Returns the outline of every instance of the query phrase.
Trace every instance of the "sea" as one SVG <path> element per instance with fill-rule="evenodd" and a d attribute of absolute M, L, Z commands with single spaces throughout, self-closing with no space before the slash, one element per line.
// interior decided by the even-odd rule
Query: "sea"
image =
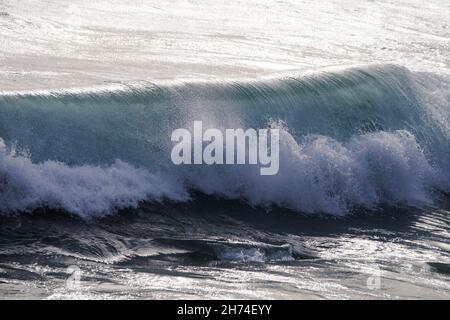
<path fill-rule="evenodd" d="M 279 0 L 215 0 L 137 1 L 115 0 L 0 0 L 0 299 L 450 299 L 450 2 L 439 0 Z M 171 161 L 172 133 L 177 127 L 192 130 L 194 121 L 202 121 L 204 128 L 279 129 L 279 173 L 261 176 L 259 165 L 175 164 Z"/>

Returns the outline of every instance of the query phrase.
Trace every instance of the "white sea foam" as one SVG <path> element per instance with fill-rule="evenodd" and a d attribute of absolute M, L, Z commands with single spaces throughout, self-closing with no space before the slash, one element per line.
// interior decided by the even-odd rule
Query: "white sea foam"
<path fill-rule="evenodd" d="M 406 131 L 376 132 L 354 137 L 344 144 L 325 136 L 307 136 L 300 144 L 283 128 L 280 141 L 280 172 L 274 176 L 260 176 L 256 166 L 197 166 L 184 170 L 171 171 L 154 174 L 143 168 L 138 168 L 119 160 L 109 167 L 91 166 L 70 166 L 61 162 L 49 161 L 34 163 L 24 155 L 12 155 L 3 147 L 0 153 L 0 208 L 4 211 L 15 211 L 28 210 L 42 206 L 60 208 L 84 217 L 112 213 L 116 208 L 135 207 L 142 200 L 154 201 L 165 198 L 177 201 L 189 200 L 188 190 L 193 189 L 209 194 L 248 201 L 252 205 L 272 206 L 277 205 L 308 213 L 327 213 L 337 215 L 346 214 L 355 206 L 375 209 L 380 204 L 420 206 L 433 203 L 433 190 L 448 190 L 448 179 L 437 169 L 431 166 L 413 135 Z"/>
<path fill-rule="evenodd" d="M 16 211 L 26 211 L 45 206 L 56 209 L 62 209 L 84 217 L 114 212 L 114 209 L 128 207 L 136 207 L 140 201 L 147 199 L 159 200 L 165 197 L 178 201 L 187 199 L 187 194 L 182 190 L 171 184 L 167 179 L 163 179 L 157 175 L 151 174 L 145 169 L 136 168 L 122 161 L 118 160 L 112 165 L 108 167 L 84 166 L 69 166 L 60 162 L 51 161 L 35 164 L 27 157 L 21 155 L 13 156 L 3 147 L 0 151 L 0 210 L 7 212 Z"/>
<path fill-rule="evenodd" d="M 260 177 L 256 169 L 240 168 L 226 168 L 222 171 L 212 170 L 199 170 L 189 174 L 187 179 L 196 188 L 210 194 L 217 194 L 232 198 L 244 198 L 254 205 L 277 205 L 305 212 L 323 212 L 338 215 L 348 213 L 354 205 L 373 209 L 379 204 L 402 205 L 421 205 L 430 204 L 433 200 L 433 190 L 448 188 L 442 175 L 430 165 L 413 135 L 405 131 L 379 132 L 356 136 L 346 143 L 342 143 L 325 136 L 308 136 L 302 143 L 297 143 L 287 131 L 282 131 L 280 150 L 280 173 L 272 177 Z"/>

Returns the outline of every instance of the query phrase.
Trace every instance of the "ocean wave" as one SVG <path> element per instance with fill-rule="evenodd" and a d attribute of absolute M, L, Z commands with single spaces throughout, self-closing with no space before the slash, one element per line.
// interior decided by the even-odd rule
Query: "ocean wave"
<path fill-rule="evenodd" d="M 449 191 L 450 147 L 450 121 L 448 79 L 443 76 L 436 81 L 436 75 L 413 73 L 399 66 L 387 65 L 355 68 L 254 80 L 213 82 L 127 83 L 95 88 L 52 91 L 6 92 L 0 95 L 0 135 L 5 143 L 0 153 L 0 208 L 2 212 L 28 211 L 43 206 L 62 209 L 86 217 L 108 214 L 120 208 L 137 206 L 140 201 L 169 200 L 188 201 L 193 190 L 216 196 L 246 201 L 255 206 L 280 206 L 303 212 L 343 215 L 359 207 L 374 209 L 383 204 L 417 206 L 432 205 L 440 191 Z M 260 176 L 257 166 L 175 166 L 170 162 L 171 132 L 180 127 L 190 128 L 194 120 L 202 120 L 206 128 L 263 128 L 274 126 L 280 129 L 280 172 L 274 176 Z"/>

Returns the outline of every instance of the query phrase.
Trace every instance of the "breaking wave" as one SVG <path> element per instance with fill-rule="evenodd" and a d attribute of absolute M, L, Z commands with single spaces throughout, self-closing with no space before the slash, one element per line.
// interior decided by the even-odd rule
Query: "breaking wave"
<path fill-rule="evenodd" d="M 0 152 L 0 210 L 4 213 L 31 211 L 39 207 L 62 209 L 86 217 L 108 214 L 120 208 L 135 207 L 142 201 L 189 201 L 191 191 L 227 198 L 243 200 L 255 206 L 280 206 L 307 213 L 346 214 L 356 208 L 376 209 L 379 205 L 408 206 L 432 205 L 441 193 L 450 191 L 450 90 L 449 77 L 423 73 L 414 73 L 396 65 L 381 65 L 252 80 L 213 82 L 126 83 L 94 88 L 51 91 L 7 92 L 0 94 L 0 137 L 4 140 Z M 260 176 L 258 167 L 250 165 L 230 166 L 175 166 L 170 162 L 171 132 L 180 127 L 191 128 L 194 120 L 202 120 L 205 128 L 266 128 L 273 125 L 280 129 L 280 172 L 274 176 Z"/>

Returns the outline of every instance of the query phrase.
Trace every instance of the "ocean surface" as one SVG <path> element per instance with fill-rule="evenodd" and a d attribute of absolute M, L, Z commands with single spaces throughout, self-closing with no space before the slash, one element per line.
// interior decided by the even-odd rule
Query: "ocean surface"
<path fill-rule="evenodd" d="M 0 299 L 259 299 L 450 299 L 450 3 L 443 1 L 173 1 L 170 6 L 162 1 L 55 1 L 0 1 Z M 275 128 L 280 130 L 280 167 L 277 176 L 261 176 L 257 165 L 174 165 L 171 161 L 171 133 L 178 128 L 192 129 L 195 120 L 202 120 L 204 128 Z"/>

